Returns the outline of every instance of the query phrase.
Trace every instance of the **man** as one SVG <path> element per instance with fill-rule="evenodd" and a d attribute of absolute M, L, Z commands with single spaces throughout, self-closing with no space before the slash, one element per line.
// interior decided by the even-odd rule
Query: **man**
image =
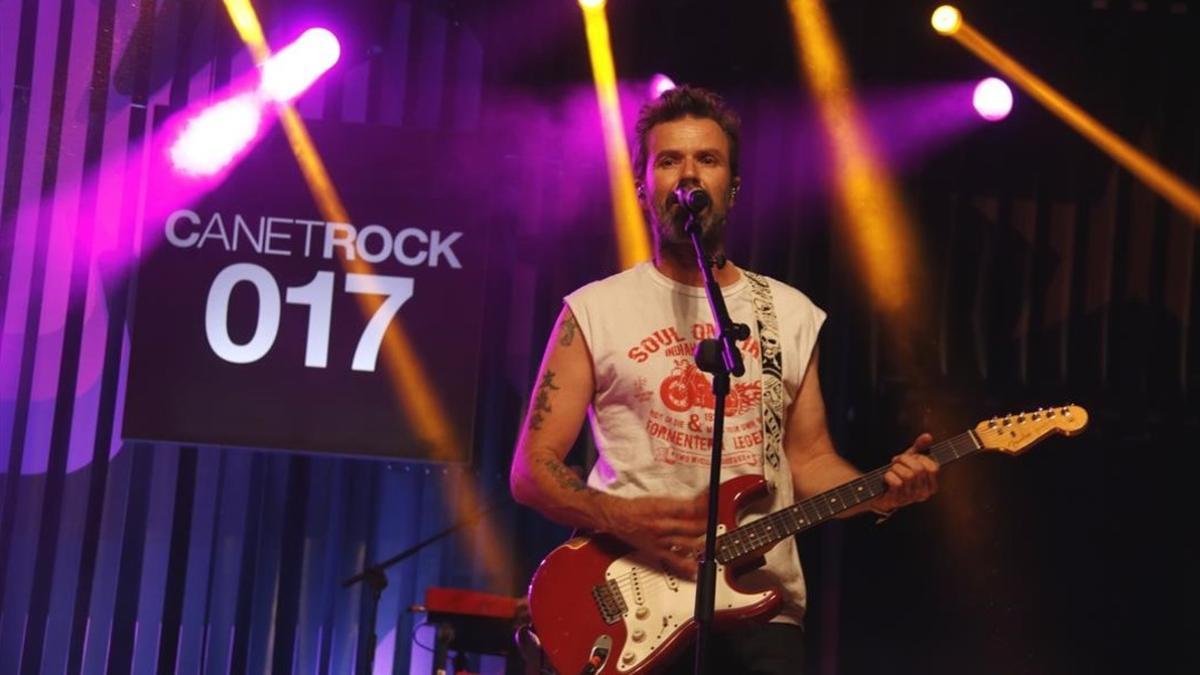
<path fill-rule="evenodd" d="M 515 451 L 510 480 L 514 498 L 562 524 L 612 535 L 659 558 L 676 572 L 694 577 L 705 530 L 713 409 L 706 379 L 690 361 L 696 340 L 713 336 L 712 320 L 690 238 L 683 231 L 684 212 L 673 195 L 679 185 L 698 186 L 710 195 L 712 204 L 700 213 L 701 234 L 710 255 L 723 254 L 723 231 L 740 185 L 738 158 L 739 121 L 718 96 L 699 88 L 679 87 L 644 107 L 637 123 L 636 188 L 654 234 L 655 259 L 569 294 L 545 353 L 532 401 Z M 758 517 L 842 484 L 862 475 L 836 453 L 829 436 L 817 370 L 816 337 L 825 315 L 800 292 L 774 280 L 753 276 L 730 263 L 713 270 L 733 320 L 751 326 L 752 336 L 740 343 L 747 374 L 734 380 L 725 425 L 722 480 L 749 473 L 763 475 L 777 488 L 754 509 Z M 780 589 L 785 606 L 772 623 L 739 629 L 737 639 L 714 642 L 712 672 L 797 673 L 803 661 L 801 622 L 805 606 L 805 586 L 793 537 L 767 552 L 765 566 L 741 580 L 748 586 Z M 919 452 L 932 440 L 925 433 L 892 462 L 885 494 L 843 515 L 872 510 L 881 514 L 927 498 L 936 491 L 937 463 Z M 782 352 L 783 425 L 782 452 L 771 455 L 769 427 L 763 423 L 763 389 L 770 385 L 762 367 L 762 325 L 771 326 Z M 563 464 L 589 410 L 600 456 L 586 483 Z M 760 299 L 765 292 L 774 318 L 763 321 Z M 690 654 L 675 666 L 681 673 L 690 671 Z"/>

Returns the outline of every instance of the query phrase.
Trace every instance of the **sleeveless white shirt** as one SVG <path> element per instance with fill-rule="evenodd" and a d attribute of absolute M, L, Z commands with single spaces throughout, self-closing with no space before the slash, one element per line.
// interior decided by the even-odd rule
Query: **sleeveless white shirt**
<path fill-rule="evenodd" d="M 648 261 L 625 271 L 580 288 L 565 298 L 591 354 L 596 386 L 588 416 L 600 455 L 587 480 L 590 487 L 622 497 L 657 496 L 690 497 L 707 488 L 711 452 L 713 407 L 710 376 L 697 370 L 691 353 L 699 340 L 716 336 L 712 316 L 703 288 L 680 284 L 665 277 Z M 746 474 L 762 475 L 761 356 L 750 286 L 743 273 L 735 283 L 721 290 L 733 321 L 749 325 L 751 337 L 740 344 L 747 373 L 733 380 L 726 406 L 721 482 Z M 802 293 L 780 282 L 767 278 L 778 318 L 786 412 L 796 396 L 826 314 Z M 807 594 L 794 539 L 790 537 L 766 553 L 766 566 L 740 579 L 747 589 L 782 588 L 785 604 L 777 620 L 798 623 L 803 617 Z M 772 472 L 777 483 L 770 496 L 742 515 L 743 524 L 795 502 L 789 465 L 784 454 L 778 472 Z"/>

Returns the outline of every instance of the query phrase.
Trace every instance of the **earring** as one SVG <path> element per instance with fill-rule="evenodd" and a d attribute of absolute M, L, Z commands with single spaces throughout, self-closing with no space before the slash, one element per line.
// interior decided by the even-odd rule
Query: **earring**
<path fill-rule="evenodd" d="M 646 195 L 645 194 L 645 189 L 644 185 L 636 185 L 636 194 L 639 199 L 645 199 Z"/>

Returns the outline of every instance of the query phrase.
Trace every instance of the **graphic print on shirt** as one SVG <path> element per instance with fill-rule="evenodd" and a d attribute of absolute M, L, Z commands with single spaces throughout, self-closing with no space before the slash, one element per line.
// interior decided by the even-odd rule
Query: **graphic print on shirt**
<path fill-rule="evenodd" d="M 659 463 L 710 465 L 715 404 L 711 376 L 699 370 L 692 355 L 698 341 L 715 337 L 714 325 L 706 323 L 692 324 L 686 339 L 674 325 L 657 329 L 628 349 L 626 356 L 636 364 L 644 364 L 648 372 L 669 372 L 657 385 L 650 383 L 655 395 L 650 396 L 646 430 L 653 442 L 653 457 Z M 761 383 L 755 373 L 761 369 L 751 366 L 762 358 L 758 339 L 753 336 L 738 343 L 748 370 L 747 374 L 732 381 L 725 411 L 725 433 L 722 463 L 723 467 L 756 466 L 761 464 L 763 433 L 760 415 Z M 639 399 L 646 402 L 644 378 L 639 378 Z"/>

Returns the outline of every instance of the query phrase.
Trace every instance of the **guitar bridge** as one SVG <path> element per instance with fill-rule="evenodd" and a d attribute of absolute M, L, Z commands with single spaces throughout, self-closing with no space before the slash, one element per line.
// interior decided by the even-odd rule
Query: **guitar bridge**
<path fill-rule="evenodd" d="M 610 579 L 606 583 L 593 586 L 592 595 L 605 622 L 610 625 L 619 622 L 628 609 L 616 580 Z"/>

